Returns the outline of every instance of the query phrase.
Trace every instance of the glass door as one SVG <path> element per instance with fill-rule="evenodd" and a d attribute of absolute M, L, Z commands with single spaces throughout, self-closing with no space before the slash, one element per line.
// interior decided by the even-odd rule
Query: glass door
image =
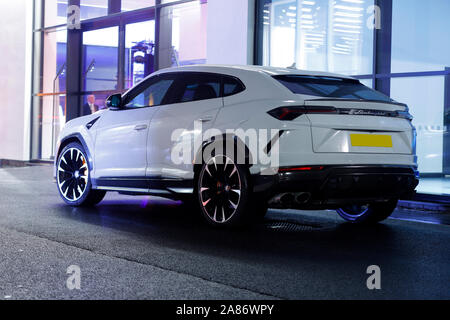
<path fill-rule="evenodd" d="M 105 103 L 106 99 L 109 95 L 118 91 L 118 83 L 119 31 L 119 26 L 88 31 L 83 33 L 83 45 L 82 86 L 82 98 L 81 115 L 89 115 L 105 108 Z"/>
<path fill-rule="evenodd" d="M 115 1 L 99 0 L 81 0 L 81 29 L 68 33 L 66 26 L 68 0 L 53 0 L 43 2 L 44 4 L 37 13 L 34 33 L 36 56 L 34 60 L 36 72 L 33 91 L 32 118 L 32 146 L 31 151 L 33 159 L 52 160 L 55 155 L 56 140 L 67 120 L 94 113 L 106 107 L 105 102 L 108 96 L 114 93 L 123 92 L 141 81 L 155 70 L 155 55 L 156 47 L 155 30 L 156 4 L 155 0 L 143 1 L 122 1 L 119 7 Z M 66 84 L 69 83 L 72 94 L 67 97 Z"/>
<path fill-rule="evenodd" d="M 125 88 L 127 89 L 132 87 L 143 80 L 146 77 L 155 71 L 155 20 L 149 20 L 149 21 L 127 24 L 125 28 L 126 32 L 125 41 Z"/>
<path fill-rule="evenodd" d="M 82 102 L 82 115 L 87 115 L 106 108 L 105 103 L 108 96 L 114 93 L 122 92 L 138 83 L 155 71 L 155 20 L 127 23 L 121 22 L 120 26 L 85 31 L 83 35 Z"/>
<path fill-rule="evenodd" d="M 33 107 L 38 109 L 33 111 L 37 115 L 38 121 L 38 133 L 41 138 L 38 151 L 41 159 L 50 160 L 54 158 L 56 140 L 61 130 L 65 124 L 66 108 L 66 44 L 67 32 L 63 29 L 55 29 L 43 33 L 43 42 L 44 48 L 41 75 L 41 90 L 34 96 L 35 102 Z"/>

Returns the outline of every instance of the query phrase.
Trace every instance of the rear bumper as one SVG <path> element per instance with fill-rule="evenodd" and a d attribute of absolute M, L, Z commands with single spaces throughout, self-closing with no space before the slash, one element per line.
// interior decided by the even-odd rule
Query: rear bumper
<path fill-rule="evenodd" d="M 318 170 L 281 172 L 274 176 L 267 177 L 259 176 L 254 176 L 254 190 L 258 192 L 268 192 L 272 207 L 316 209 L 327 208 L 337 208 L 343 205 L 349 204 L 385 201 L 391 199 L 410 199 L 414 196 L 418 181 L 418 173 L 415 167 L 395 166 L 325 166 Z M 280 201 L 280 197 L 287 194 L 285 201 Z"/>

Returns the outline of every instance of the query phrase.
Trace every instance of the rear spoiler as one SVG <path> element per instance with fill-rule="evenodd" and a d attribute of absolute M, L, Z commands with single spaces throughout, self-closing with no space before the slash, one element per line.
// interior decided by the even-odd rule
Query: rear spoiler
<path fill-rule="evenodd" d="M 306 102 L 311 102 L 330 101 L 349 102 L 367 102 L 374 103 L 387 104 L 405 107 L 406 108 L 408 108 L 409 107 L 405 104 L 392 101 L 393 102 L 374 100 L 367 100 L 363 99 L 359 100 L 353 99 L 330 98 L 320 98 L 318 99 L 313 99 L 303 100 Z"/>

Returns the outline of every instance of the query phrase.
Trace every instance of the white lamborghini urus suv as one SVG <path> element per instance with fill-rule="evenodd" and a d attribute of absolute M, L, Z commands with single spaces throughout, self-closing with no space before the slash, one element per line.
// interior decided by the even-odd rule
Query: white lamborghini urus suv
<path fill-rule="evenodd" d="M 342 218 L 353 223 L 376 223 L 389 217 L 396 207 L 398 200 L 412 198 L 418 183 L 417 160 L 415 153 L 416 133 L 407 106 L 365 86 L 355 79 L 334 74 L 255 66 L 213 66 L 203 65 L 167 69 L 154 73 L 124 94 L 112 95 L 106 102 L 108 109 L 68 122 L 58 140 L 55 173 L 58 190 L 63 200 L 70 206 L 97 205 L 109 190 L 129 195 L 151 195 L 186 201 L 213 226 L 236 226 L 253 222 L 265 216 L 268 207 L 315 210 L 335 209 Z"/>

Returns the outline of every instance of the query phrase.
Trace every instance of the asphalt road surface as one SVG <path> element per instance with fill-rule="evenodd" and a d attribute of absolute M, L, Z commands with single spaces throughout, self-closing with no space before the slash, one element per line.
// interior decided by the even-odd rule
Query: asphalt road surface
<path fill-rule="evenodd" d="M 399 211 L 388 221 L 372 227 L 360 227 L 346 224 L 332 211 L 315 212 L 271 210 L 263 223 L 247 229 L 234 231 L 211 229 L 184 209 L 179 203 L 152 197 L 128 197 L 112 193 L 96 208 L 88 209 L 67 207 L 59 198 L 49 165 L 23 168 L 0 169 L 0 299 L 450 299 L 450 226 L 445 224 L 449 216 Z M 381 273 L 381 290 L 368 290 L 366 283 L 368 277 L 367 268 L 372 265 L 380 266 Z M 66 284 L 68 266 L 77 266 L 81 269 L 80 289 L 69 290 Z"/>

